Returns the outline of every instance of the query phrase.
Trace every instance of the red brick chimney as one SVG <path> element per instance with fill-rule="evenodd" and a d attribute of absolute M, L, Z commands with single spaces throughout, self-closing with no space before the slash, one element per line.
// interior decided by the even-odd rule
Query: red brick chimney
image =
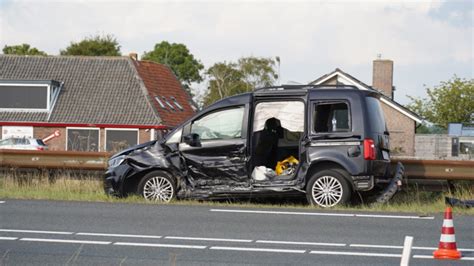
<path fill-rule="evenodd" d="M 393 86 L 393 61 L 391 60 L 381 59 L 379 54 L 378 59 L 373 61 L 373 76 L 372 87 L 380 91 L 385 95 L 393 100 L 394 91 L 395 89 Z"/>

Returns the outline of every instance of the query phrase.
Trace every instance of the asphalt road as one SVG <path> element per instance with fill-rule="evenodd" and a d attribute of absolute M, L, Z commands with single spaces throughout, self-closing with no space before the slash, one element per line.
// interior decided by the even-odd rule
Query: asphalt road
<path fill-rule="evenodd" d="M 405 236 L 413 236 L 414 240 L 411 261 L 412 265 L 447 265 L 446 261 L 432 260 L 431 255 L 438 244 L 443 217 L 439 215 L 427 217 L 398 213 L 354 213 L 303 209 L 246 209 L 198 206 L 154 205 L 14 200 L 0 201 L 0 265 L 196 265 L 390 265 L 399 265 Z M 472 265 L 474 261 L 474 217 L 453 214 L 457 244 L 464 257 L 459 261 L 449 261 L 450 265 Z"/>

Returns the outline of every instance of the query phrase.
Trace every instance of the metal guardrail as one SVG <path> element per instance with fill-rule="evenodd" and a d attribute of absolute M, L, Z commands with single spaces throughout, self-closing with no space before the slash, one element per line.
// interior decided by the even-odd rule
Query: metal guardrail
<path fill-rule="evenodd" d="M 86 170 L 105 170 L 107 167 L 107 161 L 111 154 L 104 152 L 87 152 L 65 151 L 47 151 L 25 150 L 9 150 L 5 149 L 0 151 L 0 167 L 23 168 L 55 169 Z"/>
<path fill-rule="evenodd" d="M 105 170 L 107 167 L 107 161 L 111 154 L 104 152 L 86 152 L 64 151 L 5 150 L 0 150 L 0 167 L 23 168 L 54 169 L 87 170 Z M 436 160 L 424 160 L 400 158 L 392 158 L 392 164 L 400 162 L 405 166 L 405 176 L 412 179 L 441 180 L 470 180 L 474 181 L 474 161 Z"/>
<path fill-rule="evenodd" d="M 393 158 L 391 164 L 401 162 L 405 168 L 405 176 L 412 179 L 444 180 L 470 180 L 474 181 L 474 160 L 426 160 Z"/>

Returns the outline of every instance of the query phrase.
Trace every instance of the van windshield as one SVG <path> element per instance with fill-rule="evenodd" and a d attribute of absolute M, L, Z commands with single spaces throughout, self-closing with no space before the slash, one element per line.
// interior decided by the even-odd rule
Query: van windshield
<path fill-rule="evenodd" d="M 384 118 L 384 114 L 380 105 L 380 101 L 376 98 L 372 97 L 366 97 L 368 116 L 371 129 L 375 132 L 383 132 L 386 130 L 386 126 Z"/>

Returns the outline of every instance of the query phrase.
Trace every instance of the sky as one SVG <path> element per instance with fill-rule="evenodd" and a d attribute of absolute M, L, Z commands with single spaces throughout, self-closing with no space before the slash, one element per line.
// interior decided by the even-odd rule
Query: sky
<path fill-rule="evenodd" d="M 370 85 L 372 81 L 372 61 L 380 54 L 383 59 L 390 59 L 394 61 L 395 100 L 403 104 L 411 102 L 407 96 L 426 97 L 425 87 L 432 87 L 457 75 L 458 77 L 472 79 L 474 74 L 474 1 L 453 0 L 449 1 L 245 1 L 115 1 L 105 0 L 101 1 L 83 0 L 44 1 L 0 0 L 0 46 L 27 43 L 54 56 L 71 43 L 96 34 L 112 34 L 118 39 L 124 56 L 134 51 L 141 55 L 146 51 L 152 50 L 155 44 L 164 41 L 182 43 L 207 67 L 217 62 L 234 61 L 243 56 L 280 57 L 280 81 L 284 84 L 290 82 L 307 83 L 338 68 Z M 206 87 L 205 82 L 197 87 Z"/>

